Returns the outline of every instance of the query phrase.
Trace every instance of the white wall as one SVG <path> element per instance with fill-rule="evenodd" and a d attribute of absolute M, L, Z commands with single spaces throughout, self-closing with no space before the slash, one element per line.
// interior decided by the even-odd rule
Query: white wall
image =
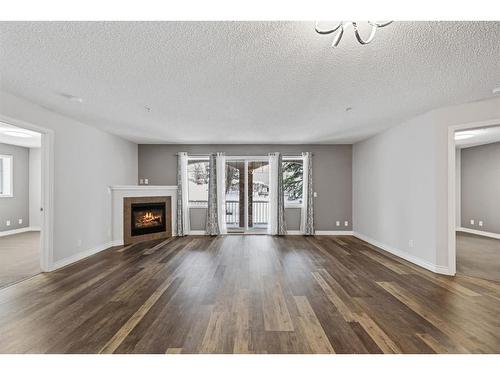
<path fill-rule="evenodd" d="M 436 216 L 434 212 L 436 205 L 436 197 L 435 180 L 436 168 L 433 162 L 436 157 L 434 129 L 430 124 L 413 121 L 405 125 L 393 128 L 367 140 L 354 145 L 353 154 L 353 223 L 354 231 L 380 244 L 397 250 L 431 265 L 436 263 Z"/>
<path fill-rule="evenodd" d="M 108 187 L 112 185 L 137 184 L 137 145 L 123 139 L 41 107 L 28 101 L 4 92 L 0 92 L 0 114 L 54 130 L 54 157 L 55 161 L 54 174 L 54 235 L 53 262 L 61 264 L 66 259 L 77 259 L 79 254 L 88 253 L 91 249 L 101 248 L 111 242 L 111 199 Z"/>
<path fill-rule="evenodd" d="M 41 204 L 41 148 L 30 148 L 29 151 L 29 224 L 32 229 L 39 229 L 41 226 L 41 214 L 40 210 Z"/>
<path fill-rule="evenodd" d="M 494 99 L 438 109 L 416 117 L 353 146 L 353 230 L 411 259 L 444 274 L 448 271 L 448 168 L 455 168 L 455 165 L 448 166 L 448 126 L 496 119 L 500 119 L 500 97 Z M 412 238 L 415 246 L 410 248 L 408 242 Z"/>

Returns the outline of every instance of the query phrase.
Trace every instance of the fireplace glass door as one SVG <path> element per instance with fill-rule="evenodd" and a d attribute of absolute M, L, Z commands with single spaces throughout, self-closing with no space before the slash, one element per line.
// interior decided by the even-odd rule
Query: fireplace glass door
<path fill-rule="evenodd" d="M 165 203 L 135 203 L 131 205 L 132 218 L 131 223 L 131 234 L 134 236 L 162 232 L 166 230 L 166 212 Z"/>

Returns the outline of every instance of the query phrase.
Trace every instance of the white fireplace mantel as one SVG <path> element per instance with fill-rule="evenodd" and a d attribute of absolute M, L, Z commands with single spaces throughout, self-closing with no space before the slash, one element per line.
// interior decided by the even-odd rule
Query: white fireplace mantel
<path fill-rule="evenodd" d="M 176 231 L 176 204 L 177 186 L 175 185 L 162 186 L 158 185 L 117 185 L 109 187 L 111 195 L 111 212 L 112 234 L 112 242 L 114 246 L 123 245 L 123 198 L 128 197 L 168 196 L 171 196 L 172 222 L 172 234 L 175 235 Z"/>

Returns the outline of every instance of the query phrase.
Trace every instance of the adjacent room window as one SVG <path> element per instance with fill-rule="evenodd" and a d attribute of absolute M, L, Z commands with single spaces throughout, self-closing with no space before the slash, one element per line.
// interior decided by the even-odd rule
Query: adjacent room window
<path fill-rule="evenodd" d="M 13 160 L 12 155 L 0 155 L 0 197 L 12 197 L 13 183 L 12 166 Z"/>
<path fill-rule="evenodd" d="M 188 192 L 189 204 L 192 208 L 197 206 L 202 207 L 206 206 L 208 202 L 208 193 L 209 171 L 209 163 L 208 159 L 188 159 Z"/>
<path fill-rule="evenodd" d="M 283 184 L 285 204 L 287 206 L 302 206 L 303 190 L 303 159 L 287 159 L 283 161 Z"/>

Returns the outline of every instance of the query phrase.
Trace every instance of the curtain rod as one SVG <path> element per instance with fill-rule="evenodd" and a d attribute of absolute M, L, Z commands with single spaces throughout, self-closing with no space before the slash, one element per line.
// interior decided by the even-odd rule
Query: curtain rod
<path fill-rule="evenodd" d="M 235 157 L 247 158 L 256 157 L 263 157 L 268 156 L 267 154 L 257 155 L 230 155 L 226 154 L 226 156 Z M 208 157 L 208 156 L 213 153 L 196 154 L 192 153 L 187 153 L 189 157 Z M 289 157 L 302 157 L 302 154 L 295 154 L 281 153 L 282 156 Z M 179 153 L 174 154 L 179 156 Z M 213 152 L 214 155 L 217 152 Z M 313 155 L 313 153 L 310 154 Z"/>

